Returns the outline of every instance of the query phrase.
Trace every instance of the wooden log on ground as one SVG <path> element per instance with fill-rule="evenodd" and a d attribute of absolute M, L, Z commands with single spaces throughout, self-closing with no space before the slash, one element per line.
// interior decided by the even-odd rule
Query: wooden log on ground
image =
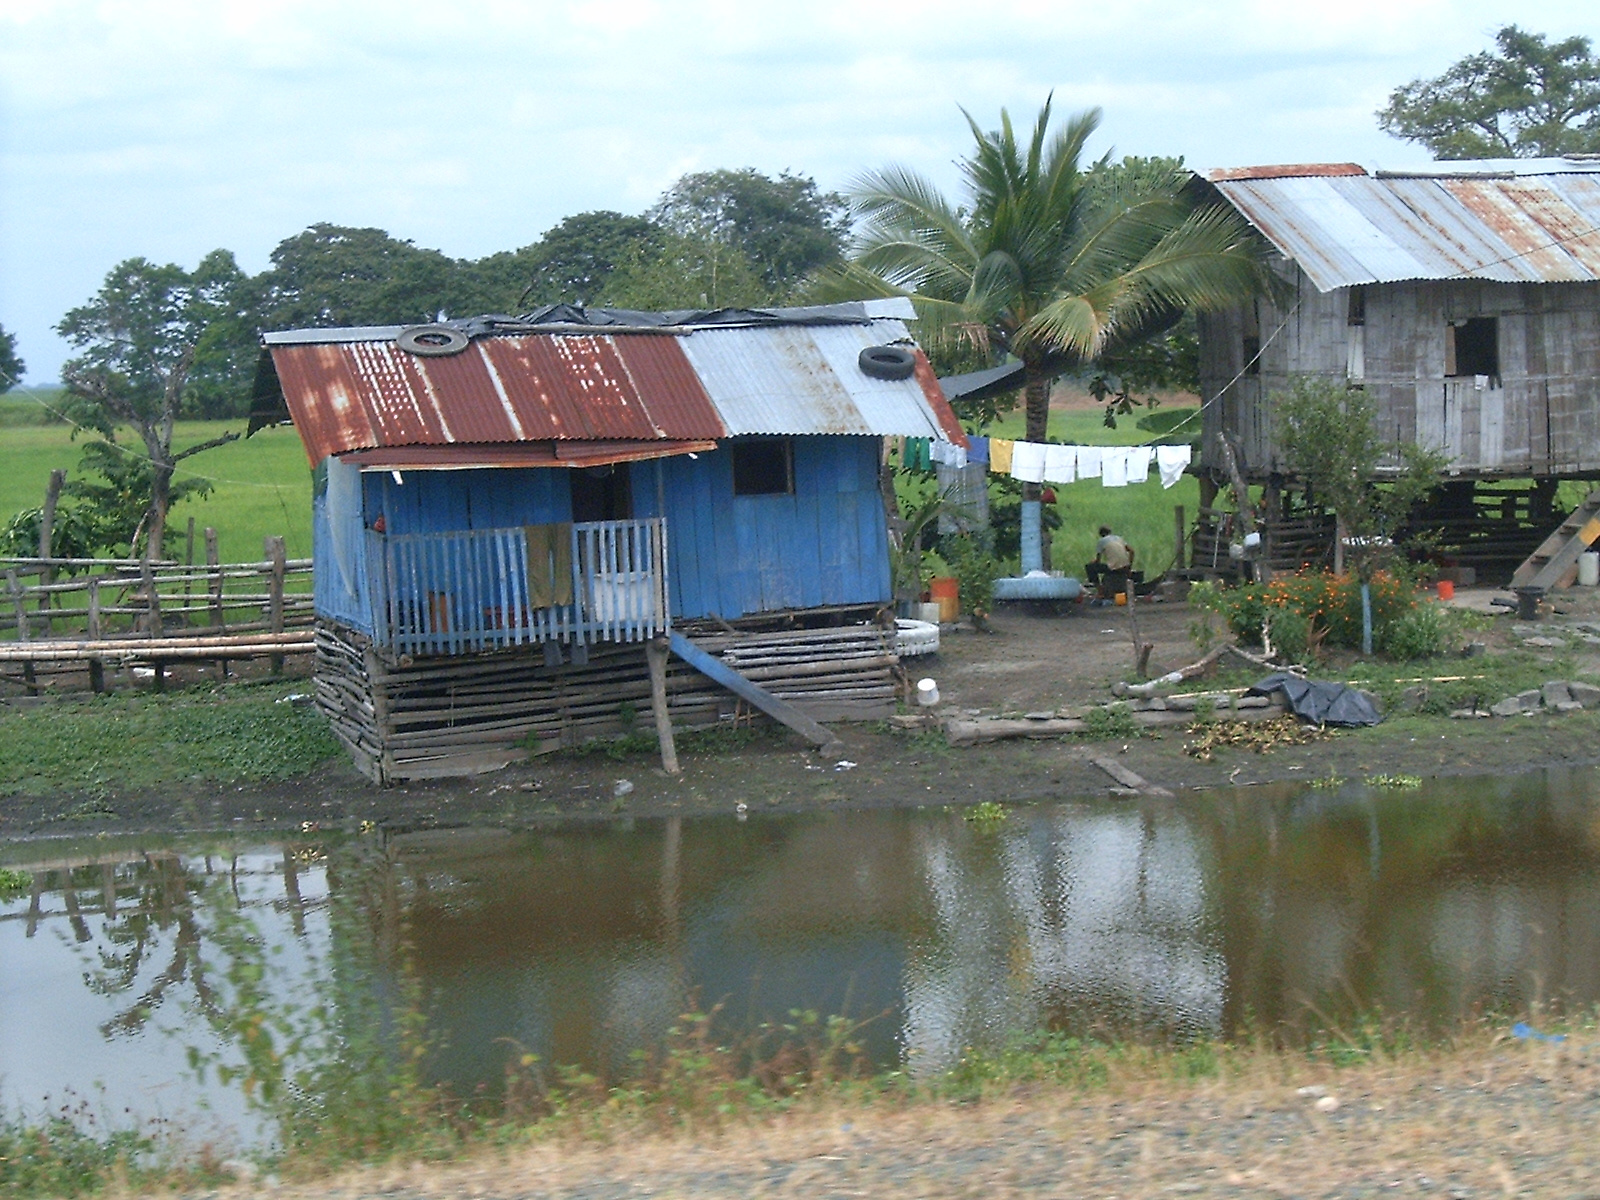
<path fill-rule="evenodd" d="M 1051 738 L 1091 732 L 1088 722 L 1080 718 L 1053 718 L 1044 720 L 989 718 L 968 720 L 952 719 L 945 724 L 947 742 L 952 746 L 969 745 L 1014 738 Z M 1172 711 L 1130 712 L 1129 717 L 1138 726 L 1148 728 L 1192 724 L 1194 719 L 1193 713 Z M 1274 702 L 1265 707 L 1230 711 L 1226 719 L 1252 722 L 1280 717 L 1286 711 L 1280 703 Z"/>

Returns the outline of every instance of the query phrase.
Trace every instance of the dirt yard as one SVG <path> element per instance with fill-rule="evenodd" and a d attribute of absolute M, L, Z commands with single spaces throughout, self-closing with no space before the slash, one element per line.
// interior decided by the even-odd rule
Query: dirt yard
<path fill-rule="evenodd" d="M 294 829 L 309 821 L 333 829 L 373 819 L 398 828 L 472 824 L 519 827 L 556 821 L 727 812 L 744 803 L 751 812 L 1028 801 L 1105 794 L 1115 782 L 1087 758 L 1110 756 L 1154 784 L 1177 790 L 1293 781 L 1330 773 L 1351 776 L 1378 771 L 1431 776 L 1600 761 L 1600 711 L 1493 722 L 1396 715 L 1375 728 L 1345 732 L 1264 754 L 1226 747 L 1204 762 L 1183 753 L 1193 737 L 1180 726 L 1112 742 L 1063 739 L 1002 742 L 952 749 L 936 731 L 900 731 L 878 724 L 840 727 L 847 753 L 839 763 L 825 762 L 781 730 L 735 749 L 685 754 L 683 775 L 669 779 L 649 753 L 613 758 L 604 753 L 552 755 L 475 779 L 375 789 L 343 762 L 333 762 L 303 781 L 219 789 L 194 787 L 115 796 L 87 822 L 67 796 L 8 798 L 0 837 L 19 837 L 104 831 Z M 1073 607 L 1069 615 L 1001 614 L 988 632 L 948 631 L 938 658 L 907 662 L 913 678 L 926 675 L 938 680 L 945 715 L 1019 715 L 1109 699 L 1109 684 L 1128 675 L 1133 662 L 1131 620 L 1153 645 L 1152 674 L 1183 666 L 1197 656 L 1186 629 L 1194 617 L 1185 604 L 1141 604 L 1138 609 Z M 1563 623 L 1598 617 L 1592 597 L 1561 601 L 1569 611 L 1533 628 L 1501 615 L 1482 635 L 1494 649 L 1515 644 L 1556 662 L 1564 654 L 1580 676 L 1600 677 L 1600 645 L 1540 649 L 1536 633 L 1559 633 Z M 1489 592 L 1461 594 L 1464 605 L 1485 607 Z M 1437 662 L 1418 672 L 1467 669 Z"/>

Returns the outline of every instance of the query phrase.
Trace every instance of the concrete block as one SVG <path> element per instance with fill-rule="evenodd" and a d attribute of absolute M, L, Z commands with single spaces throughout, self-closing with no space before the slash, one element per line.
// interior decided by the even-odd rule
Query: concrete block
<path fill-rule="evenodd" d="M 1591 684 L 1580 682 L 1569 682 L 1567 686 L 1571 699 L 1587 707 L 1600 707 L 1600 687 Z"/>
<path fill-rule="evenodd" d="M 1517 694 L 1516 699 L 1520 702 L 1522 709 L 1531 710 L 1539 708 L 1542 703 L 1542 689 L 1527 689 Z"/>
<path fill-rule="evenodd" d="M 1524 711 L 1521 697 L 1512 696 L 1503 699 L 1490 707 L 1490 713 L 1497 717 L 1506 717 L 1518 715 Z"/>
<path fill-rule="evenodd" d="M 1568 683 L 1564 681 L 1554 680 L 1545 682 L 1541 689 L 1541 696 L 1543 704 L 1547 707 L 1555 707 L 1573 700 Z"/>
<path fill-rule="evenodd" d="M 1555 711 L 1563 713 L 1577 711 L 1581 711 L 1584 707 L 1581 703 L 1571 700 L 1557 701 L 1552 707 Z"/>

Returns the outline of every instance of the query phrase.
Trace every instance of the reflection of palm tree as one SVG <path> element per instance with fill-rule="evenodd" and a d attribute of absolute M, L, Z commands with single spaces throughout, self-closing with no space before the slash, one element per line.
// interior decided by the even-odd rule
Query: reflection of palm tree
<path fill-rule="evenodd" d="M 1268 286 L 1264 247 L 1235 213 L 1221 205 L 1196 205 L 1185 190 L 1190 175 L 1178 168 L 1151 178 L 1098 185 L 1080 163 L 1086 143 L 1100 122 L 1098 109 L 1076 114 L 1053 138 L 1049 133 L 1051 106 L 1047 99 L 1024 146 L 1003 109 L 1000 130 L 986 133 L 968 116 L 976 146 L 961 166 L 967 193 L 961 205 L 952 204 L 924 176 L 896 166 L 862 176 L 854 192 L 865 226 L 854 262 L 826 285 L 831 292 L 909 295 L 917 305 L 920 337 L 930 346 L 963 340 L 1016 355 L 1023 362 L 1027 440 L 1045 441 L 1052 380 L 1169 328 L 1184 310 L 1226 307 Z M 1027 485 L 1025 499 L 1038 500 L 1038 485 Z"/>

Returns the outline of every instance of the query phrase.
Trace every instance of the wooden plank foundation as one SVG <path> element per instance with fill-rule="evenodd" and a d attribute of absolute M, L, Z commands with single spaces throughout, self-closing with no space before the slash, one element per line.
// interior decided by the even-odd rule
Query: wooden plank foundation
<path fill-rule="evenodd" d="M 363 774 L 378 784 L 495 770 L 528 755 L 651 729 L 652 683 L 645 643 L 589 644 L 587 664 L 548 665 L 543 645 L 460 655 L 398 657 L 387 654 L 359 632 L 325 620 L 316 627 L 314 677 L 315 701 Z M 817 721 L 881 719 L 893 713 L 903 685 L 890 629 L 874 623 L 830 627 L 742 630 L 728 625 L 694 627 L 695 644 Z M 678 732 L 770 719 L 676 657 L 665 665 L 666 712 Z"/>

